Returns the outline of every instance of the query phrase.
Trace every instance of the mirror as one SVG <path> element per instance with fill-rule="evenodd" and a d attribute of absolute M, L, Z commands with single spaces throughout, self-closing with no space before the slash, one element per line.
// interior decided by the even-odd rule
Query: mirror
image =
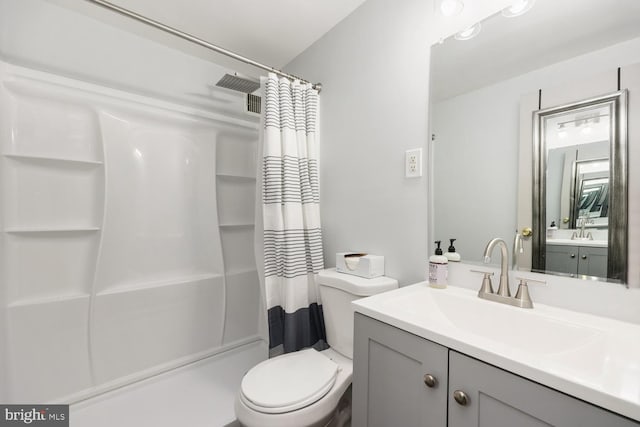
<path fill-rule="evenodd" d="M 484 247 L 491 238 L 501 237 L 510 242 L 525 225 L 534 229 L 534 236 L 523 242 L 528 263 L 520 256 L 520 269 L 535 269 L 533 252 L 535 235 L 546 240 L 547 231 L 556 238 L 565 233 L 582 232 L 598 240 L 609 240 L 614 216 L 613 182 L 601 163 L 613 161 L 607 148 L 611 141 L 595 137 L 611 131 L 593 126 L 598 119 L 598 126 L 611 121 L 594 105 L 579 107 L 581 101 L 617 91 L 617 68 L 624 69 L 640 62 L 640 2 L 633 0 L 614 0 L 608 3 L 597 0 L 537 0 L 532 9 L 524 15 L 508 19 L 499 13 L 483 21 L 478 36 L 464 42 L 451 37 L 432 47 L 430 127 L 433 140 L 430 147 L 431 197 L 430 240 L 457 239 L 455 246 L 463 261 L 481 263 Z M 545 217 L 539 219 L 540 227 L 533 225 L 533 112 L 568 103 L 580 108 L 573 112 L 547 118 L 546 128 L 576 129 L 575 124 L 587 120 L 592 124 L 592 140 L 587 140 L 570 154 L 567 147 L 550 144 L 546 153 L 548 191 L 545 195 Z M 576 83 L 604 73 L 612 78 L 606 89 L 576 90 L 566 99 L 550 96 L 547 88 L 574 87 Z M 528 203 L 528 224 L 520 221 L 519 208 Z M 629 232 L 622 227 L 615 227 L 615 234 L 621 234 L 619 241 L 625 241 Z M 529 137 L 529 153 L 523 153 L 518 143 Z M 636 212 L 629 220 L 630 227 L 637 227 L 640 220 Z M 533 105 L 526 114 L 522 113 L 523 101 Z M 524 159 L 529 167 L 527 172 L 518 165 Z M 529 131 L 522 130 L 521 123 L 528 123 Z M 629 170 L 637 167 L 630 159 Z M 625 277 L 612 279 L 625 283 Z M 549 265 L 545 264 L 544 271 L 552 271 Z"/>
<path fill-rule="evenodd" d="M 533 238 L 532 271 L 626 283 L 627 254 L 627 91 L 620 91 L 615 93 L 558 107 L 539 110 L 534 113 L 534 170 L 535 176 L 533 190 Z"/>

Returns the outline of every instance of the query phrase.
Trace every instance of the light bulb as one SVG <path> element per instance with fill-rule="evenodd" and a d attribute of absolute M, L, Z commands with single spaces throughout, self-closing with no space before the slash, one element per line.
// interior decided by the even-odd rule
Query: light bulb
<path fill-rule="evenodd" d="M 468 40 L 473 38 L 478 35 L 481 29 L 481 25 L 482 24 L 478 23 L 468 28 L 457 33 L 454 37 L 457 40 Z"/>
<path fill-rule="evenodd" d="M 520 16 L 528 11 L 534 6 L 535 0 L 514 0 L 512 5 L 502 10 L 502 15 L 509 18 L 514 17 Z"/>
<path fill-rule="evenodd" d="M 521 13 L 526 7 L 529 1 L 525 0 L 516 0 L 509 8 L 509 12 L 515 15 Z"/>

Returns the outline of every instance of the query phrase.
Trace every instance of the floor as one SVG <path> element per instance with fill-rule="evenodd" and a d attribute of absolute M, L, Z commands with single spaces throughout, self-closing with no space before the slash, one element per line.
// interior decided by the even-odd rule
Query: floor
<path fill-rule="evenodd" d="M 71 406 L 70 411 L 70 427 L 135 427 L 144 426 L 165 427 L 185 426 L 196 427 L 230 427 L 236 425 L 233 404 L 242 377 L 247 370 L 266 358 L 266 349 L 260 342 L 246 345 L 187 366 Z"/>

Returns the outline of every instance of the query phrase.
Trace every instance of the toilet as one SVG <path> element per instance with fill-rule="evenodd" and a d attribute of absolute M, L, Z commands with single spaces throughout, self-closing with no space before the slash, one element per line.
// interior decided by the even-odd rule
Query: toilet
<path fill-rule="evenodd" d="M 319 352 L 311 348 L 278 356 L 260 363 L 247 372 L 242 381 L 235 403 L 235 411 L 238 421 L 245 427 L 290 427 L 341 426 L 344 419 L 349 420 L 348 409 L 346 416 L 343 409 L 349 400 L 345 393 L 351 384 L 352 377 L 353 337 L 353 311 L 350 301 L 398 288 L 398 281 L 384 276 L 372 279 L 368 279 L 336 272 L 334 268 L 320 271 L 316 278 L 321 294 L 327 339 L 330 348 Z"/>

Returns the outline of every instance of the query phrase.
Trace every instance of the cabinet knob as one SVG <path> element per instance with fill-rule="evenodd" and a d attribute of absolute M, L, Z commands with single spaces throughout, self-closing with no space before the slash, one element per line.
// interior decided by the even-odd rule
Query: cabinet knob
<path fill-rule="evenodd" d="M 580 257 L 584 260 L 587 259 L 587 255 L 583 255 Z"/>
<path fill-rule="evenodd" d="M 572 253 L 571 255 L 570 253 L 570 257 L 572 258 L 575 258 L 576 256 L 576 255 Z"/>
<path fill-rule="evenodd" d="M 428 387 L 432 388 L 436 386 L 437 384 L 437 380 L 433 375 L 429 374 L 425 374 L 423 378 L 424 384 Z"/>
<path fill-rule="evenodd" d="M 460 390 L 457 390 L 453 392 L 453 396 L 456 402 L 462 406 L 466 406 L 469 402 L 469 400 L 468 396 L 464 392 Z"/>
<path fill-rule="evenodd" d="M 533 231 L 532 230 L 530 227 L 526 227 L 524 228 L 523 228 L 521 233 L 523 237 L 528 237 L 532 236 Z"/>

